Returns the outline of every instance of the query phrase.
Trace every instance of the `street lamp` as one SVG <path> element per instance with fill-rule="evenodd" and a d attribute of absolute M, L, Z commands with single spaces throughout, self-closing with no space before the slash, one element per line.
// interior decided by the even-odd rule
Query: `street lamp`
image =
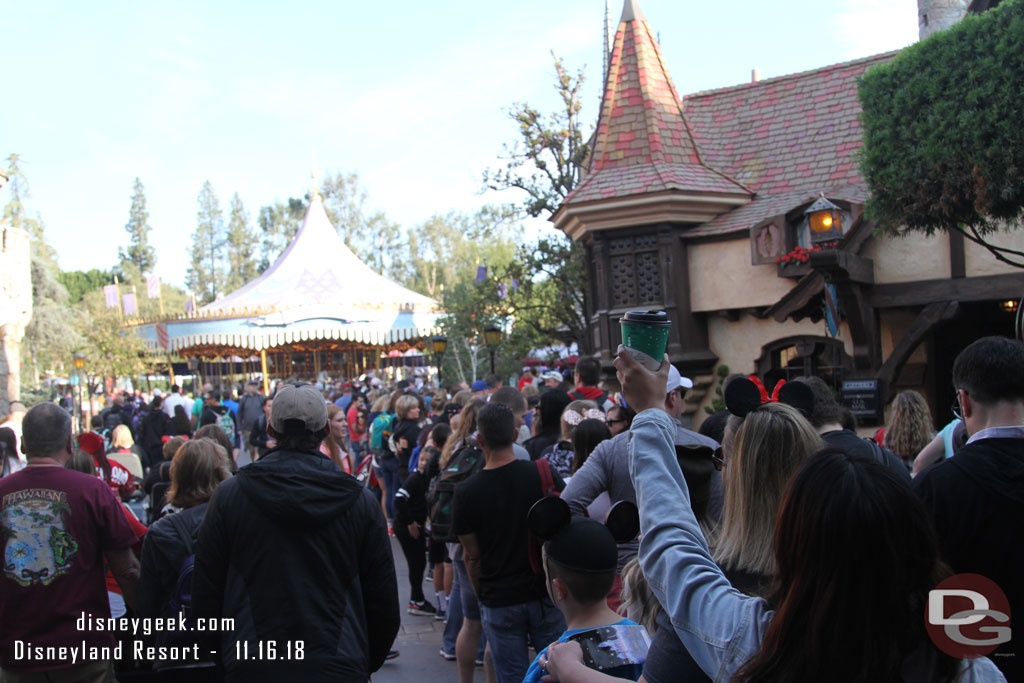
<path fill-rule="evenodd" d="M 493 324 L 486 327 L 483 331 L 484 341 L 489 350 L 490 358 L 490 364 L 491 374 L 495 374 L 495 355 L 496 347 L 502 342 L 502 330 L 497 326 Z"/>
<path fill-rule="evenodd" d="M 432 336 L 432 349 L 436 359 L 438 388 L 441 386 L 441 372 L 443 356 L 446 351 L 447 343 L 447 338 L 441 335 Z"/>
<path fill-rule="evenodd" d="M 85 363 L 85 356 L 79 352 L 73 355 L 73 366 L 76 371 L 78 379 L 78 385 L 76 393 L 78 393 L 78 410 L 79 432 L 83 432 L 82 416 L 83 408 L 81 395 L 82 373 Z M 74 415 L 74 404 L 71 411 Z"/>

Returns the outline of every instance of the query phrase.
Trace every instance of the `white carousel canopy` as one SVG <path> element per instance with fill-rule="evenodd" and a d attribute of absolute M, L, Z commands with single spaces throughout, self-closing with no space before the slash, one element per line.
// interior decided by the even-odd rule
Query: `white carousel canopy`
<path fill-rule="evenodd" d="M 434 334 L 439 313 L 435 302 L 392 281 L 368 267 L 351 251 L 331 224 L 319 196 L 314 196 L 301 228 L 284 252 L 267 271 L 237 290 L 203 307 L 199 311 L 173 319 L 139 326 L 138 333 L 152 350 L 188 353 L 189 348 L 228 347 L 258 351 L 310 340 L 339 340 L 378 346 L 419 339 Z"/>
<path fill-rule="evenodd" d="M 329 220 L 319 195 L 315 195 L 300 229 L 288 247 L 268 270 L 239 289 L 201 308 L 202 313 L 220 313 L 234 309 L 259 308 L 273 308 L 295 311 L 308 307 L 325 305 L 345 310 L 410 310 L 426 312 L 436 309 L 435 302 L 392 281 L 368 267 L 350 250 Z"/>

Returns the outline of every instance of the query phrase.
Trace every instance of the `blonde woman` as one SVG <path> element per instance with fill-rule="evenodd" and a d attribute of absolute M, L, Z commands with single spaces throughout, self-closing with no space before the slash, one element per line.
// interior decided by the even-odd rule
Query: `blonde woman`
<path fill-rule="evenodd" d="M 904 391 L 897 395 L 892 403 L 892 416 L 885 432 L 884 446 L 894 452 L 910 469 L 916 456 L 934 437 L 931 414 L 925 399 L 916 391 Z"/>
<path fill-rule="evenodd" d="M 797 409 L 783 403 L 768 402 L 751 411 L 736 427 L 739 418 L 732 417 L 725 436 L 724 506 L 721 526 L 714 541 L 714 559 L 728 575 L 734 586 L 748 594 L 763 595 L 768 591 L 767 582 L 776 569 L 772 548 L 772 535 L 786 485 L 807 458 L 824 445 L 816 431 Z"/>
<path fill-rule="evenodd" d="M 141 480 L 145 475 L 143 468 L 142 460 L 144 453 L 140 447 L 135 444 L 129 427 L 123 424 L 116 426 L 113 430 L 111 438 L 111 446 L 107 453 L 108 459 L 122 465 L 135 477 Z"/>

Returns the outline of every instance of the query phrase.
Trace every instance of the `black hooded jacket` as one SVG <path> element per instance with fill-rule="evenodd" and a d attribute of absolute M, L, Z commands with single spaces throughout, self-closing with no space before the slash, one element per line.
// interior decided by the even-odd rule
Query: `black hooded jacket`
<path fill-rule="evenodd" d="M 396 576 L 386 524 L 379 502 L 354 479 L 321 454 L 273 450 L 258 461 L 241 469 L 237 476 L 223 483 L 210 503 L 198 539 L 193 590 L 193 614 L 197 617 L 233 617 L 234 629 L 220 633 L 220 647 L 212 646 L 222 657 L 227 681 L 365 681 L 382 665 L 400 627 Z M 275 641 L 277 657 L 293 655 L 292 660 L 258 661 L 260 642 Z M 297 641 L 302 641 L 303 659 L 294 659 Z M 247 640 L 249 661 L 238 656 Z"/>

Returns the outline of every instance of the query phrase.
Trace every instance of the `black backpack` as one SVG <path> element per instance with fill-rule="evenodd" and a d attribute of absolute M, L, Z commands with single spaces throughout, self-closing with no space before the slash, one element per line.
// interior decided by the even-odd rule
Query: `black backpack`
<path fill-rule="evenodd" d="M 195 564 L 195 555 L 196 535 L 191 533 L 186 529 L 179 529 L 179 534 L 188 535 L 191 544 L 192 552 L 184 558 L 179 568 L 177 579 L 169 600 L 169 616 L 176 624 L 168 629 L 166 637 L 169 644 L 189 647 L 196 642 L 196 636 L 193 632 L 195 625 L 192 615 L 192 589 Z M 180 631 L 177 627 L 179 614 L 186 628 Z"/>
<path fill-rule="evenodd" d="M 474 441 L 470 441 L 453 455 L 447 466 L 441 471 L 440 475 L 431 482 L 427 496 L 430 519 L 430 534 L 432 540 L 442 542 L 456 542 L 459 538 L 452 532 L 452 502 L 456 485 L 467 479 L 473 474 L 482 469 L 484 462 L 483 452 Z"/>

